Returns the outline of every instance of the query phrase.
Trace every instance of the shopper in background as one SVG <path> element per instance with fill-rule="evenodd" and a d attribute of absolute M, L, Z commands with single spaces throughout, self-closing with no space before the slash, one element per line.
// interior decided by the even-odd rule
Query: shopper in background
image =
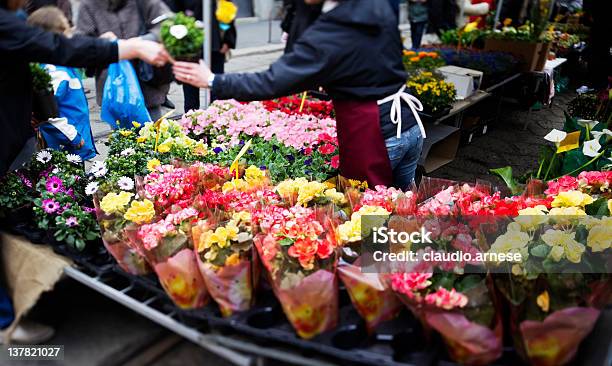
<path fill-rule="evenodd" d="M 47 64 L 40 64 L 51 75 L 55 98 L 59 111 L 58 117 L 43 122 L 38 128 L 46 143 L 47 147 L 57 150 L 61 150 L 80 156 L 82 160 L 88 160 L 94 158 L 97 154 L 90 122 L 89 109 L 83 86 L 76 69 L 64 66 Z M 40 27 L 47 31 L 62 34 L 70 34 L 71 28 L 67 19 L 59 8 L 52 6 L 45 6 L 32 13 L 28 19 L 28 24 Z"/>
<path fill-rule="evenodd" d="M 135 37 L 158 42 L 161 23 L 153 24 L 153 20 L 171 11 L 161 0 L 81 0 L 76 23 L 76 33 L 96 37 L 103 36 L 113 38 L 126 39 Z M 144 81 L 140 78 L 140 84 L 149 114 L 154 121 L 162 115 L 161 106 L 166 102 L 171 80 L 171 75 L 167 75 L 163 80 L 156 80 Z M 107 77 L 107 68 L 95 70 L 97 102 L 101 106 L 104 85 Z M 135 67 L 137 72 L 139 68 Z"/>
<path fill-rule="evenodd" d="M 470 21 L 470 17 L 478 17 L 483 19 L 486 18 L 490 8 L 489 2 L 479 2 L 468 0 L 457 0 L 458 11 L 456 19 L 456 28 L 462 28 Z"/>
<path fill-rule="evenodd" d="M 421 47 L 421 42 L 427 26 L 428 18 L 428 8 L 426 4 L 427 0 L 408 0 L 408 16 L 410 23 L 411 40 L 413 49 L 417 49 Z"/>
<path fill-rule="evenodd" d="M 211 3 L 211 29 L 212 33 L 211 38 L 211 68 L 215 74 L 223 74 L 226 60 L 229 55 L 230 49 L 235 49 L 237 40 L 237 33 L 234 22 L 230 22 L 228 29 L 222 29 L 220 24 L 216 17 L 217 5 L 217 0 L 212 0 Z M 173 12 L 183 12 L 187 15 L 192 16 L 201 21 L 203 17 L 202 0 L 164 0 Z M 185 112 L 194 109 L 200 109 L 200 90 L 188 84 L 183 84 L 184 102 L 184 108 Z M 217 99 L 212 94 L 212 100 Z"/>
<path fill-rule="evenodd" d="M 285 17 L 280 27 L 287 33 L 288 33 L 284 52 L 288 53 L 293 50 L 293 46 L 307 28 L 315 22 L 320 15 L 322 6 L 321 4 L 316 4 L 312 5 L 306 4 L 304 0 L 285 0 Z"/>

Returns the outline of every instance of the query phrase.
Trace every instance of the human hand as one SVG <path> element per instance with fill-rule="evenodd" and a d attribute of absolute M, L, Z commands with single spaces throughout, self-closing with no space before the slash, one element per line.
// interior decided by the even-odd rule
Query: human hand
<path fill-rule="evenodd" d="M 131 39 L 119 41 L 119 59 L 129 59 L 138 58 L 149 64 L 159 67 L 163 66 L 168 62 L 174 62 L 165 49 L 163 45 L 152 41 L 145 40 L 138 38 L 133 38 Z"/>
<path fill-rule="evenodd" d="M 226 54 L 229 52 L 230 48 L 227 43 L 226 45 L 225 43 L 224 43 L 219 51 L 220 53 L 225 55 Z"/>
<path fill-rule="evenodd" d="M 204 61 L 200 60 L 199 65 L 198 63 L 180 62 L 175 62 L 173 66 L 173 70 L 176 78 L 179 81 L 196 87 L 203 88 L 209 88 L 208 80 L 212 73 Z"/>

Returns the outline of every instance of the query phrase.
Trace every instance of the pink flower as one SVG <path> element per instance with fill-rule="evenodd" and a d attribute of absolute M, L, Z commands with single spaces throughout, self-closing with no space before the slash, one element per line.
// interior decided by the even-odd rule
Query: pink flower
<path fill-rule="evenodd" d="M 333 156 L 330 162 L 331 167 L 335 169 L 338 169 L 340 165 L 340 156 L 338 155 L 334 155 L 336 156 Z"/>
<path fill-rule="evenodd" d="M 63 188 L 63 183 L 62 181 L 59 177 L 53 176 L 49 178 L 48 179 L 46 183 L 46 188 L 48 192 L 52 193 L 56 193 L 61 192 Z"/>
<path fill-rule="evenodd" d="M 391 285 L 394 291 L 401 293 L 410 297 L 411 298 L 420 290 L 426 289 L 432 283 L 428 280 L 432 277 L 432 273 L 423 273 L 414 272 L 410 273 L 397 273 L 392 275 L 391 280 Z"/>
<path fill-rule="evenodd" d="M 425 296 L 425 302 L 431 305 L 434 305 L 443 309 L 447 310 L 451 310 L 456 307 L 462 308 L 466 306 L 468 302 L 468 298 L 464 295 L 456 291 L 454 288 L 449 291 L 442 287 L 440 287 L 436 292 L 429 294 Z"/>
<path fill-rule="evenodd" d="M 48 214 L 52 214 L 56 212 L 60 207 L 59 203 L 52 199 L 44 199 L 42 203 L 43 210 Z"/>
<path fill-rule="evenodd" d="M 74 227 L 78 225 L 78 221 L 76 217 L 72 216 L 66 219 L 66 225 L 69 227 Z"/>
<path fill-rule="evenodd" d="M 562 192 L 570 191 L 578 189 L 578 181 L 576 178 L 569 176 L 564 176 L 555 181 L 548 182 L 548 189 L 544 193 L 548 195 L 556 195 Z"/>

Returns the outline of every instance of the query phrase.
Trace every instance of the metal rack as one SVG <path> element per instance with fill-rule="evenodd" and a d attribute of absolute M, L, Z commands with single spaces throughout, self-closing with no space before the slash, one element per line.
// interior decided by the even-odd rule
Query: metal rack
<path fill-rule="evenodd" d="M 128 281 L 116 281 L 116 276 L 100 275 L 90 275 L 74 267 L 66 267 L 63 272 L 69 277 L 92 289 L 173 332 L 196 344 L 204 349 L 237 365 L 246 366 L 258 364 L 264 359 L 272 359 L 298 365 L 330 366 L 335 364 L 317 357 L 305 357 L 289 350 L 274 346 L 263 347 L 237 336 L 228 336 L 201 330 L 194 326 L 185 324 L 175 310 L 168 311 L 160 304 L 167 303 L 168 299 L 162 294 L 147 292 L 143 293 L 135 284 Z"/>

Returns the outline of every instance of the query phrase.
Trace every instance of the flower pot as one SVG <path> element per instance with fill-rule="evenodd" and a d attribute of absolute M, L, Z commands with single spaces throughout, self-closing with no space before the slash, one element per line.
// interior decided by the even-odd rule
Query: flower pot
<path fill-rule="evenodd" d="M 446 108 L 435 111 L 435 112 L 427 109 L 427 107 L 425 107 L 424 111 L 419 113 L 420 118 L 424 122 L 432 123 L 449 114 L 452 109 L 452 106 L 447 106 Z"/>
<path fill-rule="evenodd" d="M 57 117 L 59 114 L 57 103 L 55 97 L 53 93 L 48 91 L 34 91 L 33 94 L 32 109 L 34 117 L 39 121 L 47 121 L 48 119 Z"/>

